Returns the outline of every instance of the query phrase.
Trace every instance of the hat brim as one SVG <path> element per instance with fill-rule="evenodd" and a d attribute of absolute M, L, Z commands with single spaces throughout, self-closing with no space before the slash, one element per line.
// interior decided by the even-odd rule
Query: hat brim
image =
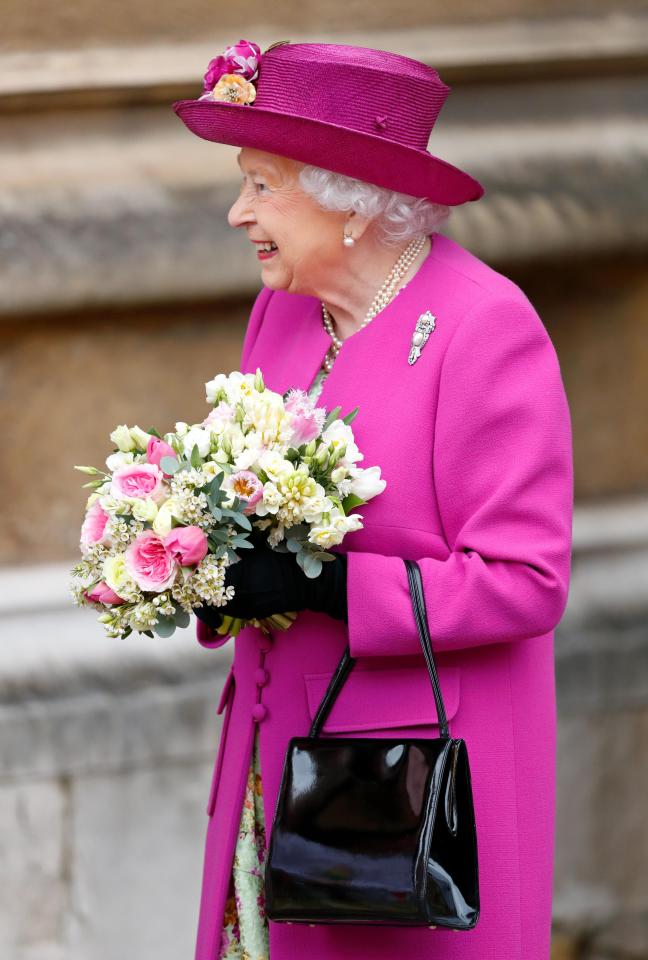
<path fill-rule="evenodd" d="M 190 131 L 205 140 L 238 146 L 255 148 L 313 165 L 413 196 L 425 198 L 433 202 L 453 206 L 480 199 L 484 193 L 484 187 L 467 173 L 424 150 L 408 147 L 382 137 L 326 122 L 248 105 L 219 101 L 190 99 L 173 102 L 173 109 Z"/>

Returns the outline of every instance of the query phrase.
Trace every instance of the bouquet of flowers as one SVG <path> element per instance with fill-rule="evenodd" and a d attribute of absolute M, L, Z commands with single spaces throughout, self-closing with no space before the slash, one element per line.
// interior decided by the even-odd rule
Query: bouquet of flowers
<path fill-rule="evenodd" d="M 127 637 L 132 631 L 165 637 L 188 624 L 191 611 L 203 605 L 224 606 L 234 595 L 234 587 L 225 585 L 226 568 L 240 559 L 238 550 L 254 548 L 253 536 L 265 537 L 271 549 L 291 552 L 307 577 L 318 577 L 323 563 L 334 559 L 328 548 L 341 543 L 346 533 L 362 527 L 362 515 L 350 512 L 381 492 L 386 487 L 378 466 L 363 468 L 356 465 L 363 459 L 349 427 L 359 408 L 340 418 L 340 406 L 328 412 L 316 406 L 303 390 L 289 390 L 284 396 L 266 388 L 259 368 L 255 374 L 221 374 L 206 384 L 206 398 L 213 408 L 201 424 L 176 423 L 175 430 L 160 436 L 155 429 L 120 426 L 109 435 L 117 448 L 106 459 L 106 471 L 88 466 L 74 467 L 93 478 L 83 486 L 91 487 L 80 537 L 81 561 L 72 568 L 72 594 L 77 604 L 95 607 L 109 637 Z M 287 629 L 297 614 L 286 612 L 252 624 Z M 225 616 L 219 632 L 235 635 L 246 621 Z"/>

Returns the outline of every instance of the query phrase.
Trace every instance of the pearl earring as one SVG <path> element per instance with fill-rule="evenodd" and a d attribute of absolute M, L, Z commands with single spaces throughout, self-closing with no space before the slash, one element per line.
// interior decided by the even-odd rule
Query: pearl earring
<path fill-rule="evenodd" d="M 345 246 L 350 247 L 354 246 L 355 242 L 355 239 L 351 236 L 349 236 L 345 234 L 343 238 L 343 242 Z"/>

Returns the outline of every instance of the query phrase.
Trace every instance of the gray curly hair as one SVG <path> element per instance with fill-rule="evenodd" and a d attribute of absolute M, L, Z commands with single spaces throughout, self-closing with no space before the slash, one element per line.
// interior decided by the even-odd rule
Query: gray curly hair
<path fill-rule="evenodd" d="M 374 221 L 381 241 L 387 246 L 399 245 L 416 237 L 433 233 L 449 216 L 451 207 L 381 187 L 353 178 L 311 165 L 306 165 L 300 170 L 299 177 L 300 186 L 325 210 L 344 212 L 353 211 Z"/>

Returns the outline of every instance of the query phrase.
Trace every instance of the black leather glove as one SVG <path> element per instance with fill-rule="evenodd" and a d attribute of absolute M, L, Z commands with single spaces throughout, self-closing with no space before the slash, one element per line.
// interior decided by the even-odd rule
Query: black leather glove
<path fill-rule="evenodd" d="M 216 628 L 221 624 L 223 615 L 247 619 L 259 619 L 290 611 L 309 610 L 326 613 L 335 619 L 347 622 L 347 559 L 345 554 L 334 554 L 336 560 L 322 563 L 322 572 L 315 578 L 306 577 L 293 554 L 274 551 L 264 543 L 258 543 L 253 550 L 241 551 L 243 558 L 226 569 L 225 586 L 234 586 L 236 596 L 224 606 L 218 607 L 205 606 L 195 609 L 196 616 L 210 627 Z"/>

